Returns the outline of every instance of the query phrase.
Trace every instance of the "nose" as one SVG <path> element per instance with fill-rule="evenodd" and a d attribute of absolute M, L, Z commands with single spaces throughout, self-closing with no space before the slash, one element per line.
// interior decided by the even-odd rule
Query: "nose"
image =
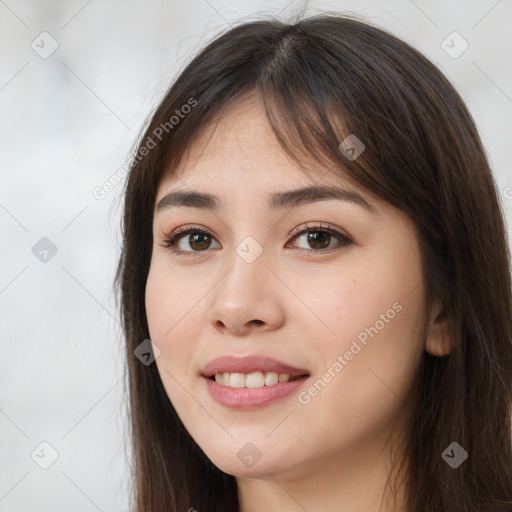
<path fill-rule="evenodd" d="M 284 291 L 279 289 L 280 282 L 268 267 L 264 251 L 256 260 L 250 263 L 246 261 L 235 252 L 229 263 L 229 268 L 212 292 L 212 302 L 207 315 L 208 323 L 218 332 L 241 336 L 257 332 L 263 332 L 278 329 L 284 322 L 284 304 L 281 295 Z"/>

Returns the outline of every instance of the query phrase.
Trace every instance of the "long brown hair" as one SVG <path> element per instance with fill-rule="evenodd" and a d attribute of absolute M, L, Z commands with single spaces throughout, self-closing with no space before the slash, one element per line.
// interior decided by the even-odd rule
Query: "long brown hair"
<path fill-rule="evenodd" d="M 512 512 L 512 312 L 510 258 L 503 215 L 491 170 L 473 120 L 458 93 L 440 71 L 415 49 L 383 30 L 352 16 L 320 15 L 287 24 L 273 20 L 253 21 L 232 28 L 209 43 L 190 63 L 171 86 L 151 118 L 136 152 L 124 190 L 123 245 L 114 284 L 121 297 L 121 311 L 126 347 L 133 456 L 134 503 L 136 512 L 167 512 L 194 509 L 223 512 L 238 510 L 236 477 L 223 473 L 209 460 L 187 432 L 167 396 L 155 364 L 142 365 L 133 352 L 149 335 L 145 309 L 145 288 L 152 252 L 152 223 L 157 187 L 164 173 L 173 173 L 184 153 L 205 126 L 217 119 L 231 102 L 253 92 L 259 95 L 277 139 L 292 158 L 312 157 L 408 214 L 416 225 L 419 235 L 428 308 L 435 296 L 441 299 L 451 326 L 454 348 L 448 356 L 436 357 L 425 352 L 418 373 L 415 405 L 407 436 L 406 504 L 408 512 Z M 441 456 L 454 440 L 468 453 L 468 459 L 455 470 Z M 366 147 L 357 159 L 348 158 L 339 145 L 349 135 L 355 135 Z"/>

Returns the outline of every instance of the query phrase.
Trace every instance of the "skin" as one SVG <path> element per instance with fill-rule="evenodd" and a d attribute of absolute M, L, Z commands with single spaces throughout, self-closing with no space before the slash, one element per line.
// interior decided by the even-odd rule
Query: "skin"
<path fill-rule="evenodd" d="M 274 138 L 258 100 L 250 97 L 231 106 L 214 129 L 207 129 L 193 144 L 174 175 L 165 176 L 159 185 L 156 204 L 169 191 L 192 189 L 219 195 L 224 208 L 218 212 L 180 207 L 155 212 L 153 226 L 153 252 L 146 290 L 146 308 L 151 340 L 161 350 L 156 362 L 165 390 L 187 430 L 217 468 L 236 476 L 242 512 L 297 511 L 369 512 L 403 510 L 403 493 L 398 481 L 397 509 L 393 509 L 382 500 L 391 462 L 392 430 L 405 422 L 414 391 L 413 383 L 424 351 L 443 356 L 449 351 L 441 305 L 437 302 L 425 313 L 424 288 L 417 233 L 407 215 L 348 181 L 311 162 L 308 174 L 287 156 Z M 201 370 L 216 356 L 263 354 L 308 371 L 311 377 L 295 393 L 256 410 L 236 410 L 220 405 L 210 397 Z M 331 199 L 274 212 L 263 207 L 267 194 L 319 183 L 355 190 L 379 212 L 375 216 L 353 203 Z M 299 403 L 298 393 L 309 389 L 346 352 L 357 336 L 398 303 L 401 308 L 359 352 L 307 404 Z M 290 237 L 293 228 L 320 223 L 334 227 L 349 237 L 353 244 L 344 245 L 332 236 L 328 252 L 308 243 L 306 234 Z M 181 256 L 159 245 L 168 233 L 183 225 L 198 225 L 212 235 L 211 242 L 190 245 L 191 235 L 184 235 L 176 248 L 190 252 Z M 250 265 L 235 250 L 246 236 L 252 236 L 262 247 L 263 253 Z M 245 467 L 236 454 L 248 441 L 255 445 L 262 457 L 251 467 Z M 403 446 L 403 434 L 396 434 L 396 447 Z M 316 248 L 317 254 L 309 255 L 299 250 Z"/>

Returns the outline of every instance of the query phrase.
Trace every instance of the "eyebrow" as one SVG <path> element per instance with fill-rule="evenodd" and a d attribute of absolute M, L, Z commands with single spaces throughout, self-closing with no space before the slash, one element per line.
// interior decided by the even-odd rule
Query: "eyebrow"
<path fill-rule="evenodd" d="M 353 203 L 363 208 L 373 214 L 378 215 L 377 209 L 366 201 L 358 193 L 339 188 L 319 185 L 315 186 L 304 187 L 292 190 L 270 194 L 267 200 L 267 206 L 271 211 L 275 211 L 290 207 L 294 208 L 302 205 L 324 200 L 330 200 L 334 199 Z M 220 198 L 215 195 L 194 191 L 173 191 L 164 196 L 158 203 L 156 207 L 157 212 L 174 207 L 190 207 L 213 211 L 219 211 L 221 208 Z"/>

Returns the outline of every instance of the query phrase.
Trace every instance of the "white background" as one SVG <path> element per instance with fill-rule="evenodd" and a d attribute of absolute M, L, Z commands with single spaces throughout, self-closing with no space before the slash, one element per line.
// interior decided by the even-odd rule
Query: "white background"
<path fill-rule="evenodd" d="M 85 511 L 128 511 L 128 450 L 126 446 L 122 338 L 111 285 L 120 247 L 121 184 L 99 201 L 92 193 L 123 166 L 139 135 L 145 120 L 189 58 L 226 25 L 269 15 L 286 20 L 305 7 L 305 2 L 224 2 L 219 0 L 163 1 L 108 1 L 104 0 L 42 1 L 0 0 L 0 141 L 1 177 L 0 198 L 1 254 L 0 277 L 0 512 Z M 307 13 L 315 14 L 323 10 L 358 13 L 400 36 L 433 60 L 459 90 L 474 117 L 491 160 L 508 221 L 512 216 L 512 181 L 509 162 L 512 104 L 512 0 L 452 1 L 401 0 L 388 2 L 366 1 L 309 2 Z M 455 60 L 444 51 L 440 43 L 455 30 L 469 43 L 469 48 Z M 42 237 L 48 237 L 59 251 L 44 264 L 31 251 Z M 45 440 L 58 452 L 58 460 L 44 470 L 30 457 L 35 448 L 40 460 L 50 457 L 50 448 L 38 446 Z M 46 60 L 32 49 L 32 44 L 50 48 L 51 39 L 39 35 L 46 30 L 59 46 Z"/>

